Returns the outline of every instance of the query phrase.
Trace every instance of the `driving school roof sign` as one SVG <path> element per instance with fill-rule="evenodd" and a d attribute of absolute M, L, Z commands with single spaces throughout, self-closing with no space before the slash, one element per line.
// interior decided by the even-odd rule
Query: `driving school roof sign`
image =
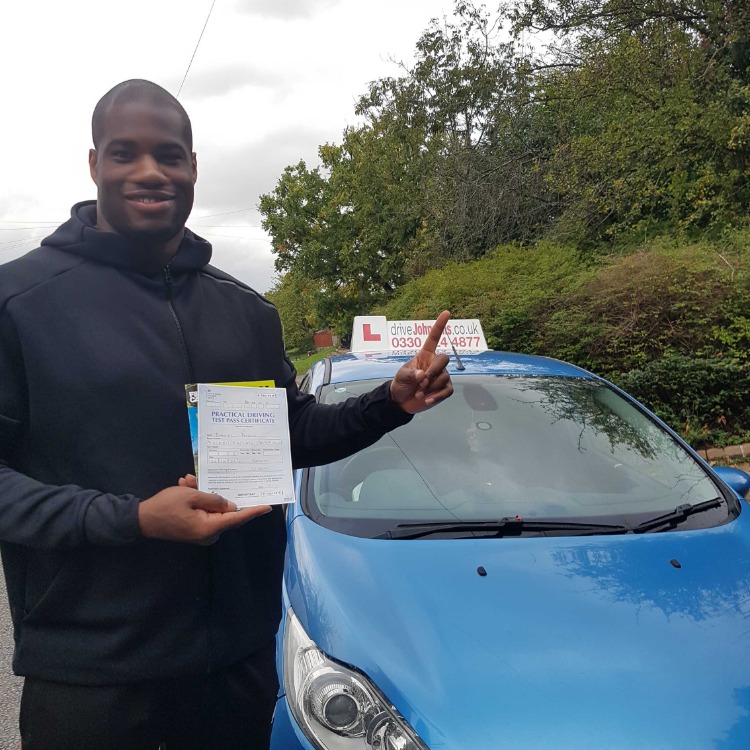
<path fill-rule="evenodd" d="M 351 345 L 351 352 L 392 352 L 411 353 L 420 349 L 424 344 L 435 320 L 413 320 L 389 321 L 383 316 L 357 316 L 354 320 Z M 454 347 L 458 353 L 475 353 L 488 349 L 479 319 L 456 319 L 449 320 L 437 348 L 437 352 L 451 353 Z"/>

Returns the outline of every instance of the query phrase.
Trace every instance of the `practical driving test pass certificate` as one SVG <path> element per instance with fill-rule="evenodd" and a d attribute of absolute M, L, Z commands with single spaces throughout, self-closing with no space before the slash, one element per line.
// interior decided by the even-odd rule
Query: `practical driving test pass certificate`
<path fill-rule="evenodd" d="M 201 491 L 216 493 L 242 507 L 293 502 L 294 496 L 286 391 L 280 388 L 216 385 L 199 383 L 198 391 L 198 486 Z"/>

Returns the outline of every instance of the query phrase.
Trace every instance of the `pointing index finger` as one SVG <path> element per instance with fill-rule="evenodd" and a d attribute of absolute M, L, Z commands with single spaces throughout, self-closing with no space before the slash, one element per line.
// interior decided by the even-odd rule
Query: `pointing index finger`
<path fill-rule="evenodd" d="M 421 351 L 429 352 L 434 354 L 439 343 L 442 337 L 447 323 L 450 318 L 450 312 L 445 310 L 439 315 L 431 329 L 423 346 Z"/>

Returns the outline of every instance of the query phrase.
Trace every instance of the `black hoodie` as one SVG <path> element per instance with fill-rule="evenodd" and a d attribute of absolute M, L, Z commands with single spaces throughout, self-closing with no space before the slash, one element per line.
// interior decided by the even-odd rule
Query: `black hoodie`
<path fill-rule="evenodd" d="M 353 453 L 410 419 L 391 401 L 386 386 L 342 405 L 324 406 L 297 392 L 294 369 L 285 355 L 279 318 L 273 305 L 245 285 L 209 265 L 211 244 L 188 231 L 173 260 L 157 273 L 124 237 L 95 229 L 95 202 L 74 205 L 72 218 L 25 257 L 0 266 L 0 542 L 15 634 L 14 670 L 19 674 L 74 684 L 111 684 L 215 671 L 248 655 L 274 637 L 281 614 L 280 588 L 285 538 L 283 515 L 279 509 L 224 534 L 211 546 L 143 539 L 137 523 L 137 504 L 194 470 L 183 387 L 186 383 L 273 380 L 288 393 L 293 462 L 298 467 L 328 462 Z"/>

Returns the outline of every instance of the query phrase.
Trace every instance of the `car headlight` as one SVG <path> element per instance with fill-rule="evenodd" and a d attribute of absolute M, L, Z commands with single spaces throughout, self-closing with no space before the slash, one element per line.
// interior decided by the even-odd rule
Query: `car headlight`
<path fill-rule="evenodd" d="M 311 742 L 321 750 L 428 750 L 406 721 L 365 676 L 334 661 L 325 655 L 307 635 L 290 607 L 287 617 L 284 641 L 284 685 L 288 703 L 299 726 Z"/>

